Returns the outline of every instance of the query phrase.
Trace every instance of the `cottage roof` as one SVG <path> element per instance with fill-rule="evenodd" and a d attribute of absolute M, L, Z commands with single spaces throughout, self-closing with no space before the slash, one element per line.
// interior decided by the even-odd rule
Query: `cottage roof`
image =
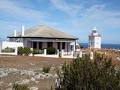
<path fill-rule="evenodd" d="M 16 34 L 18 35 L 15 37 L 35 37 L 48 38 L 59 38 L 72 39 L 77 39 L 77 38 L 64 32 L 56 30 L 56 29 L 46 26 L 42 25 L 35 27 L 25 30 L 24 35 L 25 36 L 21 36 L 21 32 Z M 9 38 L 10 38 L 10 37 L 9 36 Z"/>

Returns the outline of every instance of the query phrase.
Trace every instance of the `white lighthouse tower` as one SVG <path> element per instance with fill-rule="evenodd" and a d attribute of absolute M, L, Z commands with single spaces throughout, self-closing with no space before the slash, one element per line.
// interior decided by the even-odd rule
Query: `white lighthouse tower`
<path fill-rule="evenodd" d="M 97 31 L 96 27 L 95 26 L 92 30 L 92 32 L 89 36 L 89 48 L 93 48 L 100 49 L 101 47 L 101 36 Z"/>

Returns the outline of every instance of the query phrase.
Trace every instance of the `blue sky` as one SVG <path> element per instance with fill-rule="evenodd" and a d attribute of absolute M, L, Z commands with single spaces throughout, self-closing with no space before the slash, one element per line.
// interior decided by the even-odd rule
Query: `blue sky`
<path fill-rule="evenodd" d="M 79 40 L 81 43 L 88 42 L 88 35 L 93 27 L 97 27 L 98 28 L 98 32 L 101 33 L 102 37 L 102 42 L 105 43 L 116 43 L 120 44 L 120 0 L 0 0 L 0 38 L 4 39 L 9 35 L 13 34 L 14 30 L 21 31 L 21 25 L 24 25 L 26 29 L 34 26 L 41 25 L 47 25 L 62 31 L 66 32 L 75 36 L 79 38 Z"/>

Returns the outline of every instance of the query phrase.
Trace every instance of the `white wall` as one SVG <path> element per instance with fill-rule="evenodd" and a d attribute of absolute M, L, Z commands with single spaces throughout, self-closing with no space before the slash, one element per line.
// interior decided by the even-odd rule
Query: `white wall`
<path fill-rule="evenodd" d="M 23 47 L 23 43 L 21 42 L 12 42 L 5 41 L 1 42 L 1 49 L 5 49 L 7 47 L 12 48 Z"/>
<path fill-rule="evenodd" d="M 94 42 L 95 46 L 94 44 L 95 47 L 93 48 L 101 48 L 101 37 L 95 37 L 95 44 Z"/>
<path fill-rule="evenodd" d="M 101 37 L 91 37 L 90 39 L 89 37 L 89 42 L 90 48 L 101 48 Z"/>

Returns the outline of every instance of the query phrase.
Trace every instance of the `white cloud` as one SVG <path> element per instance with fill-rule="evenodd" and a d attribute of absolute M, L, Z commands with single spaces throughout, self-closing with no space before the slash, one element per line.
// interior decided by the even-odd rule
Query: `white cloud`
<path fill-rule="evenodd" d="M 69 26 L 64 28 L 69 31 L 70 29 L 72 34 L 73 33 L 78 37 L 80 38 L 80 41 L 87 41 L 88 39 L 88 37 L 87 37 L 90 32 L 92 28 L 92 27 L 96 26 L 98 29 L 101 34 L 102 32 L 102 34 L 104 38 L 102 39 L 104 43 L 105 42 L 110 42 L 112 41 L 114 43 L 119 43 L 120 41 L 118 38 L 119 36 L 119 32 L 118 28 L 120 28 L 120 11 L 110 10 L 108 8 L 106 4 L 107 3 L 101 4 L 93 4 L 87 7 L 86 7 L 85 3 L 83 3 L 80 1 L 78 1 L 82 3 L 78 4 L 80 5 L 73 3 L 75 4 L 69 3 L 66 1 L 68 0 L 50 0 L 53 6 L 67 14 L 71 16 L 67 18 L 69 19 L 66 19 L 66 22 L 69 23 Z M 87 4 L 91 3 L 92 2 L 87 2 Z M 111 37 L 113 38 L 111 40 L 110 37 Z M 111 33 L 114 32 L 116 33 Z M 115 36 L 113 37 L 111 36 Z"/>
<path fill-rule="evenodd" d="M 64 1 L 66 0 L 50 0 L 51 3 L 59 10 L 71 16 L 73 16 L 77 14 L 79 13 L 77 12 L 81 11 L 79 10 L 83 8 L 81 4 L 81 7 L 80 5 L 72 4 L 65 2 L 68 0 Z"/>
<path fill-rule="evenodd" d="M 101 25 L 99 26 L 105 27 L 109 27 L 107 28 L 112 27 L 116 28 L 119 27 L 120 29 L 120 12 L 118 11 L 111 11 L 106 9 L 105 6 L 106 5 L 95 5 L 93 6 L 92 6 L 84 12 L 82 16 L 79 20 L 79 22 L 83 22 L 85 24 L 90 24 L 90 25 L 94 24 L 98 26 Z"/>
<path fill-rule="evenodd" d="M 58 21 L 60 21 L 61 22 L 51 22 L 53 17 L 53 21 L 55 21 L 54 19 L 54 15 L 55 16 L 57 16 L 55 11 L 54 13 L 50 11 L 42 11 L 34 9 L 26 8 L 19 5 L 20 4 L 13 1 L 15 0 L 1 0 L 0 3 L 0 12 L 2 12 L 9 15 L 9 16 L 15 18 L 13 17 L 18 17 L 18 19 L 22 19 L 26 21 L 27 23 L 32 25 L 32 24 L 36 25 L 37 24 L 46 24 L 52 26 L 56 26 L 63 29 L 67 32 L 72 32 L 70 33 L 76 35 L 84 40 L 87 40 L 87 36 L 89 32 L 92 27 L 96 26 L 101 29 L 99 30 L 102 32 L 103 32 L 106 37 L 106 40 L 109 40 L 107 33 L 106 35 L 107 30 L 109 34 L 109 29 L 111 29 L 112 27 L 113 32 L 114 32 L 116 28 L 120 28 L 120 11 L 107 10 L 109 9 L 106 6 L 106 4 L 95 4 L 88 7 L 86 7 L 85 3 L 71 3 L 66 1 L 68 0 L 48 0 L 50 1 L 52 5 L 53 11 L 57 9 L 58 10 L 62 11 L 62 15 L 66 14 L 70 16 L 71 17 L 67 17 L 65 21 L 64 19 L 63 21 L 58 18 Z M 9 28 L 12 28 L 12 25 L 17 25 L 15 24 L 16 22 L 18 26 L 20 23 L 19 24 L 16 20 L 15 22 L 13 21 L 11 25 L 11 21 L 10 21 L 6 23 L 3 21 L 1 21 L 2 24 L 0 24 L 2 28 L 4 26 L 3 30 L 4 29 L 8 30 L 8 29 L 4 27 L 9 24 L 10 25 Z M 112 39 L 115 39 L 120 42 L 117 37 L 119 33 L 117 29 L 116 31 L 116 35 L 113 36 L 116 36 Z M 50 17 L 51 13 L 53 15 L 52 17 Z M 27 22 L 27 20 L 29 20 L 32 22 Z M 86 3 L 89 4 L 90 2 Z M 81 1 L 79 0 L 78 0 L 79 2 Z M 56 17 L 56 21 L 57 21 L 57 19 Z M 75 31 L 76 29 L 76 33 Z M 49 20 L 51 21 L 48 21 Z M 62 26 L 63 25 L 65 26 Z"/>
<path fill-rule="evenodd" d="M 96 27 L 96 25 L 100 27 L 100 26 L 105 27 L 117 27 L 115 28 L 119 27 L 120 29 L 120 11 L 112 11 L 107 9 L 106 4 L 95 4 L 91 6 L 87 7 L 84 6 L 86 6 L 85 4 L 87 3 L 83 3 L 80 1 L 81 3 L 80 4 L 76 4 L 68 3 L 67 0 L 50 0 L 53 6 L 54 6 L 59 10 L 64 11 L 62 12 L 66 13 L 71 16 L 68 20 L 69 24 L 71 22 L 72 25 L 86 27 L 93 26 L 95 25 Z"/>
<path fill-rule="evenodd" d="M 46 19 L 47 18 L 49 14 L 46 12 L 42 11 L 38 10 L 40 11 L 37 10 L 28 8 L 20 7 L 18 4 L 11 0 L 1 0 L 0 3 L 0 11 L 8 14 L 12 17 L 19 17 L 27 19 L 34 19 L 32 20 L 37 19 Z"/>

